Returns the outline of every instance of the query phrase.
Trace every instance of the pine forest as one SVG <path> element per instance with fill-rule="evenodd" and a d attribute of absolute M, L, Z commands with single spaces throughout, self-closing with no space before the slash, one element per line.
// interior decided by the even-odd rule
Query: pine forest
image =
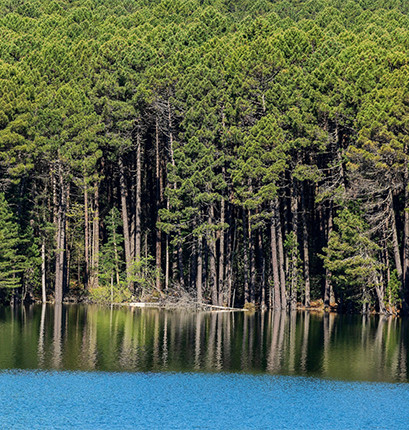
<path fill-rule="evenodd" d="M 0 0 L 0 299 L 5 303 L 21 301 L 88 301 L 114 303 L 133 301 L 162 301 L 264 309 L 290 309 L 319 306 L 344 312 L 408 313 L 409 309 L 409 2 L 399 0 Z"/>

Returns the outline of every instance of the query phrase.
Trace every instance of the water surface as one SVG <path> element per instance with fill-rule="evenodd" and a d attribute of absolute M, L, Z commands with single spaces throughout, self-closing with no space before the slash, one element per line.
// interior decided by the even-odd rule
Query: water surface
<path fill-rule="evenodd" d="M 78 372 L 46 372 L 20 371 L 0 373 L 0 423 L 2 429 L 135 429 L 157 428 L 174 429 L 304 429 L 372 429 L 376 428 L 399 429 L 407 427 L 409 394 L 406 384 L 364 383 L 322 380 L 313 378 L 260 375 L 165 373 L 132 373 Z"/>
<path fill-rule="evenodd" d="M 302 376 L 346 380 L 389 382 L 408 382 L 408 321 L 404 319 L 388 318 L 376 316 L 344 316 L 332 314 L 291 313 L 210 313 L 170 312 L 154 309 L 112 308 L 93 306 L 34 306 L 28 307 L 0 308 L 0 369 L 26 369 L 125 372 L 213 372 Z"/>

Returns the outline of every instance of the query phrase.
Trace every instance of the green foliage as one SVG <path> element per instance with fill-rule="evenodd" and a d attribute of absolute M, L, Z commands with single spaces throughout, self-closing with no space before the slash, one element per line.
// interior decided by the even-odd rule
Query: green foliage
<path fill-rule="evenodd" d="M 107 301 L 129 299 L 130 282 L 141 297 L 154 293 L 164 275 L 179 284 L 184 273 L 194 279 L 199 240 L 205 250 L 203 283 L 209 286 L 210 252 L 217 265 L 230 263 L 234 272 L 244 273 L 244 254 L 253 259 L 255 297 L 261 296 L 262 283 L 271 277 L 271 245 L 267 232 L 275 221 L 285 237 L 287 280 L 302 294 L 304 245 L 311 247 L 311 277 L 322 279 L 325 271 L 331 274 L 337 296 L 358 302 L 380 282 L 384 294 L 395 302 L 409 292 L 409 285 L 397 285 L 393 273 L 388 287 L 380 274 L 384 270 L 380 262 L 393 257 L 388 239 L 397 236 L 394 253 L 405 248 L 405 213 L 408 209 L 409 121 L 409 9 L 406 1 L 326 0 L 313 1 L 283 0 L 151 1 L 101 0 L 94 4 L 86 0 L 21 2 L 0 0 L 0 161 L 2 228 L 4 250 L 0 252 L 3 287 L 27 286 L 38 292 L 40 275 L 40 243 L 46 243 L 45 261 L 48 289 L 53 284 L 58 250 L 63 250 L 68 279 L 86 285 L 89 277 L 98 278 L 101 287 L 90 294 Z M 157 252 L 161 261 L 135 258 L 136 212 L 141 205 L 141 230 L 146 232 L 145 256 Z M 136 195 L 136 147 L 141 151 L 141 202 Z M 304 233 L 301 218 L 291 213 L 292 198 L 309 223 Z M 241 252 L 245 244 L 262 236 L 252 255 Z M 241 226 L 244 211 L 250 219 L 250 240 Z M 126 250 L 134 262 L 126 280 Z M 346 202 L 359 200 L 359 210 Z M 336 228 L 328 235 L 333 216 Z M 322 294 L 318 283 L 314 295 Z M 57 238 L 59 229 L 67 234 Z M 322 262 L 313 256 L 322 253 Z M 13 218 L 7 200 L 15 213 Z"/>
<path fill-rule="evenodd" d="M 335 287 L 344 300 L 356 300 L 360 297 L 362 285 L 370 289 L 374 287 L 376 280 L 382 267 L 377 260 L 377 253 L 379 246 L 369 238 L 368 227 L 363 220 L 361 215 L 355 210 L 344 208 L 334 220 L 336 228 L 330 235 L 327 247 L 323 249 L 324 253 L 323 257 L 324 265 L 331 273 L 331 278 Z"/>
<path fill-rule="evenodd" d="M 24 259 L 24 268 L 22 281 L 27 291 L 30 291 L 35 293 L 39 293 L 40 289 L 41 269 L 40 271 L 41 264 L 40 247 L 40 238 L 36 236 L 34 229 L 30 226 L 28 226 L 23 234 L 20 232 L 20 244 L 19 249 Z"/>
<path fill-rule="evenodd" d="M 26 264 L 27 261 L 20 251 L 20 247 L 23 241 L 20 236 L 19 228 L 8 205 L 3 193 L 0 193 L 0 288 L 15 288 L 19 286 L 24 272 L 27 267 Z"/>
<path fill-rule="evenodd" d="M 402 300 L 401 295 L 401 283 L 398 278 L 398 274 L 395 268 L 394 270 L 392 270 L 390 275 L 390 279 L 388 283 L 387 288 L 385 300 L 385 304 L 389 302 L 392 306 L 396 306 L 400 305 Z"/>
<path fill-rule="evenodd" d="M 118 209 L 113 207 L 106 217 L 107 240 L 105 244 L 103 245 L 100 256 L 100 284 L 103 286 L 108 286 L 115 285 L 118 290 L 120 287 L 125 288 L 126 283 L 124 278 L 123 257 L 123 236 L 119 231 L 119 229 L 122 225 L 122 221 Z"/>
<path fill-rule="evenodd" d="M 135 292 L 138 298 L 142 300 L 147 297 L 151 297 L 152 295 L 156 295 L 156 286 L 155 284 L 158 273 L 158 269 L 153 265 L 154 261 L 153 257 L 149 256 L 146 258 L 142 258 L 139 260 L 134 260 L 131 268 L 130 279 L 135 285 Z"/>
<path fill-rule="evenodd" d="M 114 284 L 113 286 L 100 286 L 93 288 L 89 291 L 89 297 L 92 302 L 97 303 L 105 304 L 112 303 L 125 303 L 131 301 L 132 295 L 127 289 L 122 286 L 118 287 Z"/>

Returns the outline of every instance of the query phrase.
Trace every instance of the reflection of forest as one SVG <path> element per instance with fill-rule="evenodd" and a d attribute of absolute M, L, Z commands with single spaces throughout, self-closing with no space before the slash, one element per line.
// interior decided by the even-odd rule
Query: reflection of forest
<path fill-rule="evenodd" d="M 321 376 L 333 378 L 391 381 L 407 381 L 407 348 L 408 320 L 373 316 L 345 316 L 329 314 L 267 312 L 254 314 L 238 313 L 204 313 L 168 312 L 152 309 L 103 308 L 91 306 L 34 306 L 23 308 L 1 308 L 0 313 L 0 368 L 38 368 L 121 371 L 224 371 Z"/>

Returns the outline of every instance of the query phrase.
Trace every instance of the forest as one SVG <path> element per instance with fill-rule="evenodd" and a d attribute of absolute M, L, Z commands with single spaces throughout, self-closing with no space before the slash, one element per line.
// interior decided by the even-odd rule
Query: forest
<path fill-rule="evenodd" d="M 0 0 L 0 299 L 5 303 L 28 300 L 118 302 L 137 300 L 188 300 L 220 306 L 279 309 L 307 308 L 317 304 L 343 312 L 407 313 L 409 290 L 409 2 L 397 0 Z"/>

